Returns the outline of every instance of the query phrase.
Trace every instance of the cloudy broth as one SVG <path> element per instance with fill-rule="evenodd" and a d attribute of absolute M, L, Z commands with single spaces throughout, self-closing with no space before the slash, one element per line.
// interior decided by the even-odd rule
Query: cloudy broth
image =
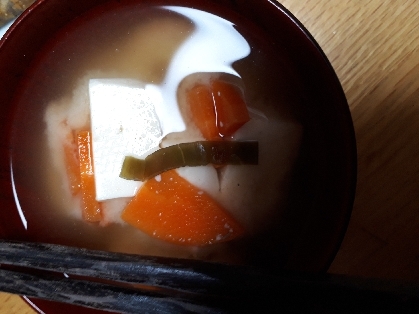
<path fill-rule="evenodd" d="M 151 237 L 124 223 L 114 222 L 104 225 L 82 221 L 77 213 L 77 200 L 67 194 L 62 170 L 56 168 L 59 151 L 51 147 L 51 138 L 55 131 L 48 131 L 46 113 L 53 107 L 69 110 L 81 103 L 88 102 L 88 80 L 94 78 L 116 78 L 131 79 L 164 87 L 171 63 L 179 48 L 200 27 L 189 17 L 164 7 L 143 5 L 134 1 L 122 6 L 110 3 L 95 9 L 77 19 L 61 30 L 42 50 L 22 80 L 20 91 L 15 99 L 16 110 L 13 123 L 11 164 L 17 202 L 28 239 L 122 252 L 204 259 L 236 263 L 252 263 L 254 255 L 264 254 L 268 256 L 278 249 L 279 238 L 275 237 L 281 224 L 282 213 L 286 211 L 288 187 L 298 153 L 302 130 L 293 113 L 298 107 L 298 95 L 292 95 L 288 84 L 296 84 L 288 70 L 286 52 L 282 55 L 279 47 L 273 52 L 269 38 L 265 38 L 257 27 L 238 17 L 224 12 L 212 11 L 214 15 L 223 14 L 222 18 L 231 22 L 235 30 L 245 38 L 249 48 L 249 54 L 234 62 L 228 74 L 217 66 L 212 70 L 201 70 L 185 74 L 176 85 L 176 100 L 181 107 L 185 101 L 184 92 L 197 81 L 207 80 L 210 75 L 224 76 L 244 89 L 246 104 L 253 109 L 251 122 L 233 135 L 233 139 L 256 140 L 260 142 L 259 165 L 251 169 L 246 166 L 235 175 L 242 177 L 242 186 L 232 184 L 221 187 L 226 192 L 217 199 L 245 228 L 244 236 L 236 240 L 199 247 L 175 245 Z M 84 123 L 84 127 L 91 127 L 87 118 Z M 168 136 L 169 141 L 176 137 L 176 133 Z"/>

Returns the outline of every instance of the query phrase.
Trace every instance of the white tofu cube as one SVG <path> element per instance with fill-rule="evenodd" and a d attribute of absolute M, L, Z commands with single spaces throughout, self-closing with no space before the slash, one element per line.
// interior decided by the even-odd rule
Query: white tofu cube
<path fill-rule="evenodd" d="M 126 180 L 119 177 L 124 157 L 128 155 L 143 157 L 156 150 L 162 137 L 162 132 L 159 120 L 155 110 L 155 104 L 162 99 L 153 91 L 148 91 L 144 84 L 138 81 L 125 79 L 91 79 L 89 83 L 92 136 L 93 157 L 96 187 L 96 199 L 100 201 L 122 197 L 133 197 L 142 183 L 137 181 Z"/>

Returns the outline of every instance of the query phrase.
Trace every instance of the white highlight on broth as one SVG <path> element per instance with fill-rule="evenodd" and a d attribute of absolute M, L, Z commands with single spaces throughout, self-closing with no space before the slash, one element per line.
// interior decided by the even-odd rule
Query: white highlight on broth
<path fill-rule="evenodd" d="M 27 221 L 25 217 L 22 209 L 17 195 L 16 188 L 15 184 L 13 171 L 12 162 L 10 162 L 10 166 L 11 180 L 13 194 L 18 212 L 19 216 L 26 231 L 28 227 L 28 225 Z"/>

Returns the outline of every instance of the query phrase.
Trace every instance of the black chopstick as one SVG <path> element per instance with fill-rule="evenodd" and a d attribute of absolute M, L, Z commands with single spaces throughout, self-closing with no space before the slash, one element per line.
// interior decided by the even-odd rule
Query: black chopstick
<path fill-rule="evenodd" d="M 181 313 L 226 313 L 226 310 L 213 306 L 196 304 L 190 300 L 164 295 L 131 289 L 100 283 L 87 281 L 36 275 L 0 269 L 0 290 L 5 292 L 23 295 L 30 297 L 76 305 L 90 308 L 119 313 L 160 313 L 164 314 Z"/>
<path fill-rule="evenodd" d="M 403 313 L 419 313 L 419 284 L 415 282 L 356 278 L 337 275 L 288 272 L 273 274 L 250 267 L 226 265 L 198 261 L 105 252 L 48 244 L 0 241 L 0 290 L 32 297 L 58 301 L 110 311 L 124 313 L 255 313 L 263 312 L 274 313 L 371 313 L 379 311 Z"/>
<path fill-rule="evenodd" d="M 226 273 L 232 267 L 197 261 L 135 255 L 91 250 L 52 244 L 8 241 L 0 241 L 0 290 L 31 297 L 79 305 L 92 308 L 122 313 L 231 313 L 242 306 L 231 298 L 226 289 L 239 284 L 232 282 L 237 278 Z M 229 276 L 231 280 L 224 280 L 224 276 Z"/>
<path fill-rule="evenodd" d="M 65 273 L 69 275 L 98 278 L 111 281 L 132 284 L 139 284 L 197 294 L 238 296 L 249 291 L 249 287 L 256 289 L 260 286 L 264 286 L 269 279 L 270 275 L 264 275 L 247 267 L 235 266 L 191 260 L 171 258 L 146 256 L 91 250 L 80 248 L 51 244 L 5 241 L 0 241 L 0 264 L 11 265 Z"/>

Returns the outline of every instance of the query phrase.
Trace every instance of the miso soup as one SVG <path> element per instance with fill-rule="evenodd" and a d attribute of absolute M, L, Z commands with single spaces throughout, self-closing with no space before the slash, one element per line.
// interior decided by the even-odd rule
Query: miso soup
<path fill-rule="evenodd" d="M 286 52 L 279 47 L 271 48 L 271 42 L 256 25 L 232 13 L 206 7 L 157 6 L 133 1 L 125 5 L 110 3 L 100 6 L 78 18 L 57 33 L 40 52 L 23 79 L 15 100 L 16 111 L 13 122 L 12 145 L 12 170 L 17 202 L 28 239 L 121 252 L 189 258 L 232 263 L 254 263 L 257 259 L 272 258 L 272 264 L 280 263 L 276 258 L 280 240 L 277 235 L 283 214 L 288 208 L 288 194 L 303 130 L 295 112 L 299 106 L 293 85 Z M 158 173 L 142 180 L 127 180 L 119 176 L 126 156 L 143 162 L 149 156 L 167 151 L 169 164 L 177 157 L 169 148 L 188 144 L 206 148 L 210 155 L 213 148 L 212 144 L 224 147 L 257 143 L 250 151 L 238 157 L 229 155 L 220 164 L 206 163 L 196 156 L 178 166 L 162 166 Z M 258 158 L 246 163 L 250 153 Z"/>

